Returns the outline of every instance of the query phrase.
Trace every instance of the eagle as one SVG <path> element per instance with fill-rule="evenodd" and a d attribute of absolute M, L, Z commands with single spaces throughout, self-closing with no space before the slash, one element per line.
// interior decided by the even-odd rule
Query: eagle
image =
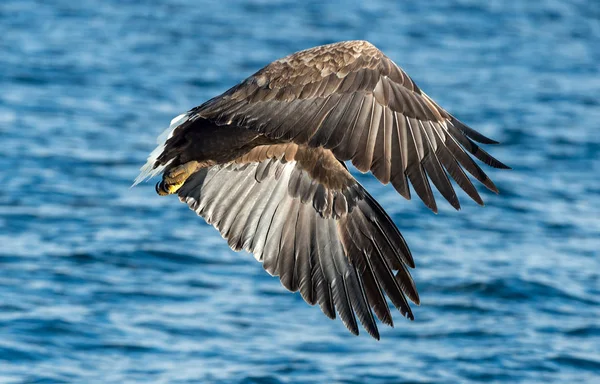
<path fill-rule="evenodd" d="M 245 250 L 254 255 L 268 273 L 279 278 L 285 289 L 299 293 L 309 305 L 318 304 L 325 315 L 332 319 L 338 316 L 351 333 L 359 335 L 359 323 L 373 338 L 380 338 L 375 316 L 381 323 L 394 326 L 386 296 L 405 318 L 414 319 L 408 300 L 420 305 L 419 294 L 409 271 L 415 264 L 406 242 L 390 217 L 349 171 L 345 162 L 349 161 L 362 173 L 370 172 L 383 184 L 391 183 L 397 192 L 408 200 L 412 197 L 409 185 L 428 208 L 438 212 L 430 182 L 457 211 L 460 205 L 450 178 L 479 205 L 484 204 L 467 173 L 496 194 L 499 190 L 471 156 L 494 168 L 509 168 L 477 145 L 498 143 L 459 121 L 420 89 L 408 75 L 379 49 L 367 41 L 345 41 L 300 51 L 273 62 L 225 92 L 173 119 L 133 185 L 161 173 L 163 179 L 155 185 L 158 195 L 177 194 L 180 200 L 217 229 L 233 250 Z"/>

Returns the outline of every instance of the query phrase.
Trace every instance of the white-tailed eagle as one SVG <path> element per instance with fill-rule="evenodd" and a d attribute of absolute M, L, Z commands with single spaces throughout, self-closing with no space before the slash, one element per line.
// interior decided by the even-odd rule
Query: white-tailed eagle
<path fill-rule="evenodd" d="M 391 183 L 399 194 L 410 200 L 409 182 L 428 208 L 437 211 L 430 181 L 453 207 L 460 208 L 450 177 L 478 204 L 484 204 L 466 172 L 495 193 L 498 189 L 468 153 L 494 168 L 508 168 L 474 143 L 496 143 L 457 120 L 422 91 L 403 70 L 373 45 L 365 41 L 348 41 L 307 49 L 273 62 L 228 91 L 173 119 L 136 181 L 162 173 L 162 179 L 155 188 L 160 195 L 174 194 L 216 228 L 234 250 L 244 249 L 254 255 L 271 275 L 279 276 L 282 284 L 291 291 L 299 291 L 306 302 L 312 305 L 318 303 L 325 315 L 333 319 L 337 314 L 353 335 L 359 332 L 357 319 L 372 337 L 380 338 L 374 315 L 383 323 L 393 325 L 386 295 L 404 316 L 414 319 L 407 299 L 419 305 L 419 296 L 408 269 L 416 265 L 402 236 L 389 216 L 348 170 L 344 162 L 349 160 L 361 172 L 370 171 L 383 184 Z"/>

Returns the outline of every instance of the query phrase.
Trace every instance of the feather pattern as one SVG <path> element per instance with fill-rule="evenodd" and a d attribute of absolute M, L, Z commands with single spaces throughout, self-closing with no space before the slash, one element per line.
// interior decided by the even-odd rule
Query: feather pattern
<path fill-rule="evenodd" d="M 418 302 L 418 296 L 407 268 L 415 265 L 402 237 L 385 212 L 354 179 L 341 189 L 334 189 L 311 177 L 311 172 L 302 166 L 308 164 L 307 156 L 319 157 L 318 151 L 314 150 L 290 161 L 276 157 L 288 149 L 276 148 L 270 152 L 273 157 L 245 164 L 233 162 L 202 169 L 187 180 L 178 193 L 181 201 L 186 203 L 220 231 L 233 249 L 244 249 L 254 254 L 268 273 L 279 277 L 283 286 L 292 291 L 299 291 L 306 302 L 312 305 L 318 303 L 327 317 L 336 318 L 336 313 L 351 332 L 358 334 L 358 321 L 375 339 L 379 337 L 372 310 L 383 323 L 393 324 L 383 294 L 385 293 L 406 317 L 413 318 L 406 297 Z M 304 203 L 301 198 L 314 182 L 318 185 Z M 395 278 L 392 270 L 398 271 Z"/>
<path fill-rule="evenodd" d="M 430 209 L 437 211 L 437 205 L 432 195 L 428 177 L 454 208 L 459 209 L 460 205 L 446 174 L 451 167 L 456 176 L 461 172 L 455 169 L 457 163 L 490 189 L 496 191 L 488 177 L 470 160 L 469 153 L 490 166 L 498 168 L 509 168 L 475 144 L 473 140 L 486 144 L 496 143 L 458 120 L 440 107 L 414 83 L 406 73 L 374 46 L 364 41 L 350 41 L 315 48 L 299 52 L 270 64 L 234 88 L 194 109 L 189 113 L 220 123 L 231 122 L 262 133 L 271 139 L 292 141 L 301 144 L 331 149 L 339 160 L 350 160 L 362 172 L 371 171 L 383 184 L 391 182 L 401 195 L 410 200 L 407 179 L 412 184 L 417 194 Z M 461 178 L 459 185 L 471 197 L 475 196 L 469 185 Z M 434 128 L 444 140 L 432 139 Z M 438 150 L 439 146 L 448 147 L 449 151 Z M 232 108 L 232 102 L 243 107 Z M 435 154 L 445 152 L 440 158 Z"/>

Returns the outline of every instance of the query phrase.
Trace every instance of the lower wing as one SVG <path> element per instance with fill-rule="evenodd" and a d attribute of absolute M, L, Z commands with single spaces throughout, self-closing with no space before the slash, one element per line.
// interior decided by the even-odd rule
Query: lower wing
<path fill-rule="evenodd" d="M 299 291 L 306 302 L 313 306 L 317 302 L 325 314 L 332 319 L 336 317 L 336 311 L 347 328 L 355 335 L 359 332 L 356 317 L 372 337 L 379 339 L 379 334 L 371 309 L 384 324 L 393 325 L 392 318 L 385 298 L 386 294 L 404 316 L 414 319 L 406 297 L 418 304 L 419 299 L 416 288 L 408 270 L 414 263 L 404 240 L 388 215 L 358 182 L 338 190 L 328 188 L 316 180 L 295 161 L 287 161 L 283 158 L 270 158 L 262 161 L 242 164 L 230 163 L 202 169 L 188 179 L 178 192 L 179 198 L 217 229 L 234 250 L 244 249 L 254 255 L 271 275 L 279 276 L 282 284 L 291 291 Z"/>

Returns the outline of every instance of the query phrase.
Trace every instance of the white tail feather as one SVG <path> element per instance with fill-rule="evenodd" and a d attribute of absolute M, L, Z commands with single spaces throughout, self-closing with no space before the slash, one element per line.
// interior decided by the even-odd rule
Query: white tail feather
<path fill-rule="evenodd" d="M 172 159 L 167 163 L 154 168 L 154 164 L 163 151 L 167 140 L 171 138 L 175 129 L 185 122 L 189 116 L 187 113 L 178 116 L 172 119 L 170 125 L 162 134 L 158 136 L 157 141 L 158 145 L 150 154 L 145 165 L 140 168 L 140 173 L 134 181 L 132 187 L 143 181 L 151 178 L 161 173 L 172 160 Z"/>

